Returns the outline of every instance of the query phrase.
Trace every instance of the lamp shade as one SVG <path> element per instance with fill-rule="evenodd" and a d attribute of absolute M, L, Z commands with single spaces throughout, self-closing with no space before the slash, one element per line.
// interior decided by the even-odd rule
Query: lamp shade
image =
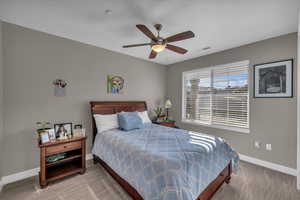
<path fill-rule="evenodd" d="M 165 108 L 169 109 L 170 108 L 172 107 L 172 104 L 170 100 L 168 98 L 165 103 Z"/>

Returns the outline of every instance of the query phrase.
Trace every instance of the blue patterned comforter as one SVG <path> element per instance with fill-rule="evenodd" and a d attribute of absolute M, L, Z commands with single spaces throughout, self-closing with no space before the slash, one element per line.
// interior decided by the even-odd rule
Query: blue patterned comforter
<path fill-rule="evenodd" d="M 113 170 L 134 187 L 145 200 L 194 200 L 219 174 L 228 164 L 231 160 L 233 165 L 233 170 L 237 169 L 239 160 L 238 155 L 223 139 L 205 134 L 178 129 L 165 127 L 153 124 L 149 124 L 144 128 L 125 132 L 118 129 L 111 130 L 97 134 L 94 144 L 92 152 L 108 164 Z"/>

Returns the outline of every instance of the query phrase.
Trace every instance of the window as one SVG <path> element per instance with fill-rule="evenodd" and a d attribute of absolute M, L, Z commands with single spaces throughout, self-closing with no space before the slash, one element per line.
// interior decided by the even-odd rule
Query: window
<path fill-rule="evenodd" d="M 213 67 L 204 68 L 183 73 L 183 114 L 182 119 L 184 122 L 188 122 L 233 130 L 244 132 L 249 132 L 249 101 L 248 78 L 248 71 L 249 61 L 240 62 Z"/>

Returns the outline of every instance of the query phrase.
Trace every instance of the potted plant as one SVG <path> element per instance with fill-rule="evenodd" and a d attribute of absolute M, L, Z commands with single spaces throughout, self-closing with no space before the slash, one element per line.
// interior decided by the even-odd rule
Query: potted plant
<path fill-rule="evenodd" d="M 157 121 L 163 121 L 164 116 L 163 112 L 163 108 L 160 107 L 156 107 L 154 110 L 155 115 L 156 113 L 155 121 L 159 122 Z"/>
<path fill-rule="evenodd" d="M 37 128 L 38 126 L 37 133 L 39 134 L 44 131 L 47 130 L 51 129 L 50 127 L 49 129 L 50 122 L 42 121 L 40 122 L 36 122 Z"/>

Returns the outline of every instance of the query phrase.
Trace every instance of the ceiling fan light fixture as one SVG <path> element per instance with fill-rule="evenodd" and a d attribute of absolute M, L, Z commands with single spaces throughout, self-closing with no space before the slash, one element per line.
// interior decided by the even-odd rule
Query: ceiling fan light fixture
<path fill-rule="evenodd" d="M 156 52 L 158 53 L 159 52 L 163 51 L 165 49 L 166 45 L 167 44 L 155 44 L 151 46 L 151 49 Z"/>

